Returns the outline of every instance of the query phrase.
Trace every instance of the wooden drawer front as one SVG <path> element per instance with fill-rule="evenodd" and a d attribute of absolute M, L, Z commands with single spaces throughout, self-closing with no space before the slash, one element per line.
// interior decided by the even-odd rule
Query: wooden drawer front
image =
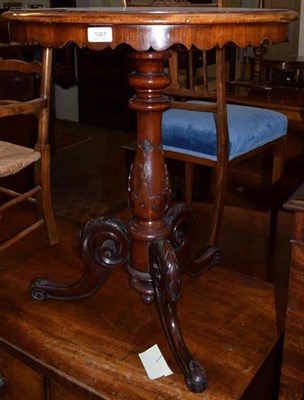
<path fill-rule="evenodd" d="M 22 363 L 5 352 L 0 350 L 0 372 L 4 379 L 5 380 L 3 389 L 0 393 L 0 400 L 20 400 L 24 399 L 37 400 L 45 400 L 44 389 L 44 380 L 42 375 Z"/>
<path fill-rule="evenodd" d="M 85 394 L 79 394 L 74 391 L 67 388 L 61 385 L 56 382 L 53 382 L 52 385 L 52 397 L 51 395 L 52 400 L 80 400 L 89 399 L 87 400 L 94 398 L 95 400 L 95 397 L 86 396 Z"/>

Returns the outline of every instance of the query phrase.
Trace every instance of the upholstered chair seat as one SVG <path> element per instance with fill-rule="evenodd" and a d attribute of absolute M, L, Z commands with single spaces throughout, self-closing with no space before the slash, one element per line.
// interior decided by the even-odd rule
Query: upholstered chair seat
<path fill-rule="evenodd" d="M 195 164 L 214 168 L 213 181 L 210 193 L 213 200 L 213 208 L 211 214 L 210 232 L 207 245 L 217 245 L 223 213 L 229 168 L 230 164 L 244 160 L 257 154 L 272 154 L 272 161 L 271 182 L 273 199 L 283 172 L 285 147 L 288 121 L 284 114 L 270 109 L 251 107 L 246 105 L 226 104 L 226 83 L 227 71 L 225 55 L 225 48 L 215 47 L 214 51 L 215 55 L 215 81 L 208 75 L 207 51 L 202 51 L 202 71 L 200 77 L 201 85 L 185 88 L 179 82 L 180 73 L 178 51 L 173 51 L 169 63 L 169 70 L 172 83 L 165 92 L 171 97 L 171 107 L 163 113 L 162 122 L 162 141 L 165 157 L 185 162 L 185 200 L 188 205 L 192 204 L 193 181 L 193 169 Z M 275 202 L 271 200 L 271 232 L 275 232 L 277 209 Z M 189 59 L 193 55 L 189 50 Z"/>
<path fill-rule="evenodd" d="M 163 135 L 163 146 L 164 150 L 170 151 L 213 160 L 217 160 L 217 129 L 214 114 L 210 112 L 204 112 L 189 110 L 184 110 L 171 108 L 163 113 L 162 133 Z M 230 161 L 279 138 L 286 135 L 287 131 L 288 119 L 284 114 L 272 110 L 240 105 L 227 104 L 227 113 L 229 144 L 228 159 Z M 188 103 L 201 104 L 207 104 L 207 102 L 199 101 L 191 101 Z"/>

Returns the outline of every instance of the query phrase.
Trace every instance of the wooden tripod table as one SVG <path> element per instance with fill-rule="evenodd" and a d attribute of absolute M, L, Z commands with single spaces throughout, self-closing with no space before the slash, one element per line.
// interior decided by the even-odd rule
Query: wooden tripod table
<path fill-rule="evenodd" d="M 207 378 L 203 367 L 190 353 L 183 339 L 177 316 L 176 304 L 181 294 L 181 271 L 193 275 L 200 274 L 217 262 L 219 251 L 214 247 L 207 248 L 198 259 L 192 259 L 190 250 L 193 215 L 191 210 L 183 205 L 170 206 L 170 184 L 162 149 L 161 128 L 162 112 L 170 106 L 170 101 L 162 93 L 169 84 L 169 78 L 162 70 L 170 54 L 170 46 L 180 43 L 189 49 L 192 45 L 203 50 L 233 42 L 236 46 L 245 47 L 249 45 L 258 46 L 264 41 L 275 43 L 284 41 L 287 36 L 289 22 L 298 18 L 294 11 L 283 10 L 182 7 L 131 7 L 127 8 L 81 8 L 24 10 L 6 12 L 2 16 L 10 22 L 11 41 L 33 44 L 38 42 L 42 47 L 59 48 L 70 42 L 75 42 L 80 48 L 85 47 L 97 51 L 110 47 L 114 49 L 121 44 L 128 44 L 132 50 L 130 57 L 134 60 L 134 70 L 129 77 L 129 82 L 136 94 L 129 102 L 130 109 L 137 111 L 137 150 L 129 181 L 129 199 L 134 217 L 127 228 L 120 221 L 110 218 L 99 218 L 88 223 L 81 234 L 80 247 L 86 267 L 81 280 L 71 285 L 65 285 L 40 279 L 33 281 L 30 290 L 35 299 L 59 299 L 66 300 L 83 298 L 98 290 L 104 283 L 113 268 L 123 265 L 128 270 L 132 287 L 138 291 L 144 302 L 151 303 L 155 298 L 161 322 L 173 353 L 184 376 L 189 389 L 194 392 L 202 392 L 207 386 Z"/>

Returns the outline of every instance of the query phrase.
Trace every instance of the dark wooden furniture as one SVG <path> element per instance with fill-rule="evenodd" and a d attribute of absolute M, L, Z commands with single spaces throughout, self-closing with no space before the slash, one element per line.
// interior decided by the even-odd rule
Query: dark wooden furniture
<path fill-rule="evenodd" d="M 266 97 L 264 92 L 257 91 L 253 91 L 248 87 L 230 87 L 230 89 L 227 93 L 227 101 L 234 103 L 267 108 L 279 111 L 285 114 L 289 120 L 301 124 L 304 120 L 304 92 L 301 88 L 277 86 L 272 88 L 272 92 L 270 97 Z"/>
<path fill-rule="evenodd" d="M 283 359 L 281 375 L 280 400 L 299 400 L 303 399 L 304 391 L 304 375 L 303 371 L 304 357 L 304 291 L 303 287 L 304 275 L 304 185 L 303 183 L 284 205 L 286 209 L 294 212 L 294 224 L 293 235 L 291 239 L 292 249 L 290 266 L 288 296 L 284 344 Z"/>
<path fill-rule="evenodd" d="M 226 104 L 226 65 L 225 48 L 221 49 L 215 48 L 215 76 L 209 76 L 207 58 L 209 53 L 203 50 L 202 57 L 199 85 L 194 84 L 188 85 L 183 84 L 183 68 L 179 61 L 180 55 L 177 49 L 173 50 L 172 56 L 169 60 L 169 73 L 171 80 L 170 85 L 165 89 L 165 93 L 172 97 L 171 110 L 163 115 L 163 141 L 165 158 L 184 162 L 185 168 L 185 203 L 191 207 L 193 196 L 194 166 L 198 165 L 213 168 L 213 174 L 214 178 L 211 185 L 213 196 L 209 196 L 209 200 L 213 203 L 209 233 L 207 237 L 207 246 L 217 245 L 219 236 L 225 201 L 225 196 L 230 166 L 254 156 L 271 154 L 271 162 L 265 175 L 270 176 L 269 186 L 272 192 L 272 198 L 276 199 L 277 189 L 282 176 L 285 156 L 285 148 L 287 129 L 287 122 L 286 117 L 276 115 L 269 110 L 269 115 L 263 115 L 262 108 L 255 108 L 256 120 L 252 108 L 241 107 L 240 112 Z M 235 136 L 239 144 L 245 136 L 245 149 L 247 142 L 251 144 L 247 150 L 243 151 L 241 155 L 233 156 L 233 150 Z M 277 201 L 271 203 L 272 225 L 276 227 L 277 211 Z M 283 120 L 286 125 L 279 138 L 277 118 Z M 131 143 L 123 148 L 128 152 L 136 150 L 136 143 Z M 196 118 L 206 119 L 206 126 L 197 127 Z M 198 136 L 204 137 L 208 147 L 205 151 Z M 246 115 L 248 123 L 243 129 L 238 129 Z M 266 141 L 265 133 L 269 131 L 269 126 L 273 139 Z M 207 114 L 214 119 L 214 132 L 208 119 Z M 216 150 L 213 154 L 211 149 L 213 143 L 217 143 Z M 191 138 L 194 146 L 188 145 L 186 138 Z M 256 135 L 259 131 L 255 145 L 253 139 Z M 180 110 L 171 114 L 172 109 Z M 193 54 L 189 52 L 189 58 Z M 235 130 L 234 121 L 237 127 Z"/>
<path fill-rule="evenodd" d="M 167 111 L 163 118 L 163 138 L 165 157 L 185 162 L 185 192 L 186 204 L 191 205 L 193 189 L 193 173 L 195 164 L 214 168 L 213 197 L 213 206 L 210 232 L 207 245 L 217 245 L 219 236 L 224 206 L 229 166 L 254 156 L 270 151 L 272 157 L 271 170 L 271 182 L 272 190 L 275 191 L 282 176 L 284 163 L 284 153 L 287 129 L 287 119 L 282 115 L 278 115 L 269 110 L 265 111 L 270 114 L 266 116 L 260 108 L 253 109 L 245 107 L 226 105 L 226 84 L 225 49 L 216 48 L 216 67 L 214 88 L 208 78 L 207 61 L 207 55 L 203 52 L 204 59 L 201 86 L 179 90 L 175 83 L 173 89 L 170 85 L 167 92 L 175 97 L 170 106 L 179 111 L 174 113 L 171 118 Z M 199 133 L 194 119 L 208 115 L 215 120 L 213 132 L 210 125 L 200 127 Z M 242 154 L 234 155 L 234 139 L 237 138 L 237 144 L 241 143 L 243 137 L 247 137 Z M 216 143 L 215 153 L 209 148 L 205 150 L 200 145 L 199 135 L 205 136 L 206 147 Z M 175 62 L 170 68 L 174 77 L 178 76 L 179 70 L 179 64 Z M 193 148 L 187 145 L 186 137 L 190 137 L 197 145 L 195 154 Z M 285 125 L 280 133 L 276 119 L 283 121 Z M 276 214 L 275 205 L 273 204 L 272 211 L 273 219 Z M 241 129 L 243 117 L 248 124 Z M 272 136 L 266 136 L 270 130 Z M 176 146 L 171 138 L 175 138 Z M 236 128 L 233 126 L 236 121 Z M 205 117 L 207 122 L 209 117 Z M 176 129 L 176 133 L 171 130 Z M 176 122 L 180 118 L 180 122 Z"/>
<path fill-rule="evenodd" d="M 251 68 L 251 73 L 252 83 L 251 87 L 252 91 L 256 91 L 260 89 L 266 89 L 266 93 L 269 98 L 272 94 L 272 89 L 278 86 L 287 86 L 303 88 L 304 78 L 304 57 L 291 55 L 285 58 L 275 57 L 262 57 L 262 54 L 259 63 L 258 82 L 263 85 L 254 85 L 254 68 L 256 59 L 252 57 L 247 58 Z M 241 81 L 239 82 L 233 82 L 241 86 L 247 86 Z"/>
<path fill-rule="evenodd" d="M 199 275 L 217 261 L 218 249 L 211 247 L 197 259 L 193 260 L 190 251 L 193 212 L 185 206 L 170 207 L 170 186 L 161 146 L 161 123 L 162 113 L 171 103 L 162 93 L 169 81 L 162 68 L 169 56 L 168 48 L 179 42 L 189 48 L 193 45 L 202 50 L 216 46 L 222 47 L 230 41 L 243 48 L 249 44 L 258 45 L 266 38 L 272 42 L 280 42 L 286 38 L 289 22 L 298 18 L 295 12 L 283 10 L 268 10 L 216 9 L 205 9 L 193 7 L 155 9 L 151 8 L 116 8 L 51 10 L 18 12 L 9 12 L 3 15 L 10 23 L 12 41 L 39 41 L 42 47 L 50 46 L 59 47 L 73 40 L 80 48 L 86 46 L 93 50 L 101 50 L 109 47 L 114 48 L 123 43 L 130 45 L 134 51 L 130 56 L 135 66 L 129 77 L 129 82 L 136 94 L 129 102 L 130 108 L 137 112 L 138 145 L 129 185 L 129 198 L 134 217 L 127 228 L 116 219 L 100 218 L 87 224 L 82 233 L 81 254 L 86 263 L 84 274 L 79 281 L 71 285 L 63 285 L 42 279 L 35 280 L 30 288 L 35 299 L 80 299 L 90 295 L 101 287 L 114 267 L 125 266 L 130 274 L 132 287 L 138 292 L 145 303 L 150 303 L 155 299 L 160 318 L 169 343 L 190 390 L 196 392 L 205 391 L 207 384 L 205 370 L 189 351 L 183 339 L 177 316 L 176 304 L 181 295 L 181 284 L 180 268 L 189 275 Z"/>
<path fill-rule="evenodd" d="M 1 400 L 123 400 L 143 400 L 159 398 L 163 400 L 196 400 L 197 396 L 187 390 L 176 362 L 170 351 L 170 347 L 160 329 L 156 310 L 138 302 L 137 294 L 125 285 L 125 272 L 119 269 L 111 277 L 102 290 L 89 298 L 74 302 L 35 302 L 28 294 L 28 282 L 38 275 L 47 276 L 60 280 L 71 281 L 81 274 L 82 265 L 79 260 L 74 238 L 78 238 L 79 225 L 70 220 L 58 218 L 58 228 L 62 237 L 59 245 L 50 249 L 41 244 L 38 232 L 34 232 L 30 240 L 21 241 L 1 255 L 1 266 L 0 317 L 3 322 L 0 326 L 0 372 L 5 384 L 0 393 Z M 183 323 L 185 337 L 197 358 L 204 361 L 210 384 L 204 395 L 211 400 L 271 400 L 275 386 L 274 366 L 279 364 L 281 331 L 277 330 L 275 298 L 273 285 L 217 266 L 196 281 L 188 277 L 184 281 L 184 295 L 179 310 Z M 149 380 L 137 354 L 157 343 L 174 374 L 154 381 Z M 13 216 L 13 225 L 31 217 L 31 209 L 27 213 L 21 210 Z"/>
<path fill-rule="evenodd" d="M 287 86 L 303 88 L 304 82 L 304 57 L 298 56 L 291 56 L 284 59 L 276 58 L 266 58 L 264 57 L 262 66 L 265 71 L 265 80 L 272 86 Z"/>
<path fill-rule="evenodd" d="M 254 83 L 254 66 L 257 58 L 249 58 L 248 63 L 250 64 L 251 72 L 251 82 L 239 81 L 230 81 L 228 87 L 228 88 L 232 94 L 236 93 L 236 96 L 246 96 L 245 93 L 247 93 L 254 98 L 263 96 L 269 98 L 274 98 L 274 104 L 278 99 L 278 93 L 281 98 L 280 101 L 283 105 L 288 103 L 288 93 L 294 93 L 295 99 L 292 94 L 291 96 L 292 107 L 295 103 L 297 109 L 303 103 L 299 100 L 299 96 L 303 96 L 304 76 L 304 57 L 298 56 L 291 56 L 284 58 L 267 58 L 260 56 L 258 78 Z M 284 88 L 288 88 L 286 101 L 285 97 Z"/>
<path fill-rule="evenodd" d="M 53 214 L 50 189 L 50 147 L 48 143 L 49 127 L 49 105 L 50 101 L 51 69 L 52 49 L 43 49 L 42 63 L 36 62 L 28 63 L 21 60 L 6 60 L 0 59 L 0 73 L 5 73 L 6 77 L 1 88 L 6 97 L 1 96 L 0 107 L 0 119 L 16 118 L 15 123 L 22 124 L 22 116 L 33 115 L 37 118 L 36 138 L 34 148 L 26 145 L 21 137 L 18 144 L 14 143 L 14 137 L 10 138 L 8 133 L 5 140 L 0 140 L 0 177 L 7 177 L 18 173 L 24 169 L 34 165 L 34 178 L 33 186 L 24 192 L 20 193 L 3 186 L 0 187 L 0 192 L 9 198 L 2 201 L 0 207 L 1 216 L 9 208 L 25 201 L 35 201 L 37 205 L 37 220 L 15 232 L 14 235 L 1 242 L 0 250 L 3 250 L 41 226 L 45 224 L 48 240 L 51 245 L 58 243 L 57 231 Z M 33 89 L 37 86 L 32 81 L 40 78 L 40 89 L 37 94 L 23 88 Z M 20 90 L 25 97 L 18 101 L 16 97 L 20 99 Z M 9 224 L 8 220 L 2 219 L 1 224 Z M 6 85 L 14 90 L 9 91 Z"/>

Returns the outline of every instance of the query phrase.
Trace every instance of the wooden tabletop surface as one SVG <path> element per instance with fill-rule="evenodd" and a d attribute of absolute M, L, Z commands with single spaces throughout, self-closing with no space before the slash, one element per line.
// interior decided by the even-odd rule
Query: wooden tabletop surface
<path fill-rule="evenodd" d="M 192 7 L 106 7 L 102 8 L 82 8 L 42 9 L 9 11 L 2 14 L 3 18 L 10 21 L 11 35 L 11 41 L 26 41 L 32 43 L 38 42 L 43 46 L 61 47 L 71 40 L 81 47 L 86 46 L 95 50 L 102 49 L 109 45 L 113 48 L 122 43 L 127 43 L 137 51 L 146 51 L 152 48 L 159 51 L 164 50 L 177 43 L 184 44 L 188 49 L 193 45 L 200 49 L 210 49 L 216 45 L 223 46 L 231 41 L 240 47 L 245 47 L 251 44 L 257 46 L 265 40 L 271 43 L 279 43 L 286 40 L 288 32 L 288 24 L 298 18 L 298 14 L 292 10 L 272 9 L 216 8 Z M 88 41 L 87 32 L 88 25 L 106 26 L 111 28 L 113 35 L 106 43 L 99 43 Z"/>

